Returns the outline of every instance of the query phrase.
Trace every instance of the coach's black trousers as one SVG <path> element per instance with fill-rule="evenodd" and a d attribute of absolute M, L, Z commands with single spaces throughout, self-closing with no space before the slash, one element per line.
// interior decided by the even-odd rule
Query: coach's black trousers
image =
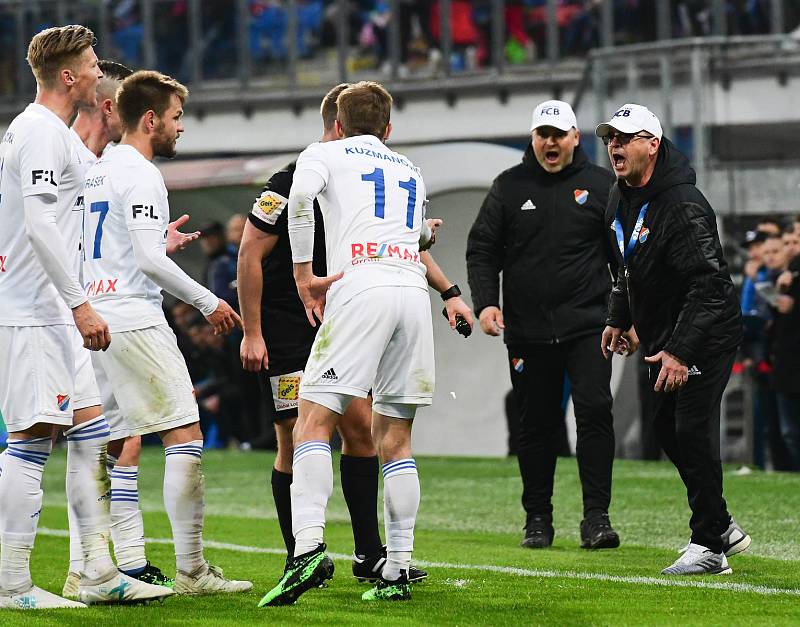
<path fill-rule="evenodd" d="M 599 334 L 593 334 L 558 344 L 517 346 L 509 346 L 509 361 L 512 385 L 521 416 L 518 457 L 523 486 L 522 504 L 528 516 L 552 514 L 552 498 L 556 459 L 559 449 L 559 432 L 564 419 L 562 407 L 565 372 L 569 377 L 577 425 L 577 458 L 583 493 L 584 514 L 608 511 L 611 497 L 612 468 L 615 446 L 610 386 L 611 364 L 601 354 Z"/>
<path fill-rule="evenodd" d="M 721 535 L 727 530 L 730 520 L 723 494 L 723 482 L 720 452 L 720 405 L 723 393 L 729 379 L 736 352 L 732 352 L 703 359 L 692 365 L 701 373 L 689 376 L 687 384 L 675 393 L 653 393 L 655 397 L 654 421 L 660 444 L 677 469 L 686 487 L 688 500 L 691 511 L 690 527 L 692 532 L 692 542 L 706 547 L 717 553 L 722 551 Z M 660 364 L 650 367 L 651 384 L 655 384 L 660 368 Z"/>

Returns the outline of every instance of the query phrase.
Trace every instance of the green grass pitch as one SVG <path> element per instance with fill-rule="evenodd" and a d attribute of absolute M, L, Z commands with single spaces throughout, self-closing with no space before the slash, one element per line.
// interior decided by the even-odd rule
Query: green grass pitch
<path fill-rule="evenodd" d="M 754 538 L 750 552 L 731 558 L 734 575 L 685 579 L 662 577 L 659 570 L 671 562 L 688 537 L 686 495 L 674 469 L 668 463 L 617 461 L 611 517 L 622 538 L 621 549 L 593 552 L 579 549 L 580 489 L 575 460 L 560 459 L 555 490 L 555 545 L 549 550 L 530 551 L 519 548 L 523 515 L 519 504 L 520 480 L 514 459 L 418 458 L 423 494 L 416 534 L 415 561 L 429 569 L 429 581 L 415 586 L 410 603 L 366 604 L 359 599 L 364 587 L 353 580 L 346 555 L 352 551 L 352 539 L 345 507 L 338 484 L 330 504 L 327 540 L 338 570 L 329 588 L 307 592 L 294 607 L 257 609 L 257 601 L 280 576 L 284 558 L 268 480 L 272 454 L 213 452 L 205 453 L 207 556 L 232 576 L 254 580 L 255 590 L 245 595 L 168 599 L 161 605 L 40 612 L 0 611 L 0 625 L 249 625 L 253 624 L 304 625 L 794 625 L 800 624 L 800 475 L 756 473 L 739 477 L 728 469 L 725 487 L 731 511 Z M 45 473 L 45 501 L 32 562 L 33 581 L 51 591 L 61 591 L 68 564 L 64 484 L 65 452 L 59 449 L 52 457 Z M 140 493 L 144 511 L 149 559 L 170 573 L 174 570 L 170 531 L 160 496 L 164 454 L 156 447 L 144 450 L 140 471 Z"/>

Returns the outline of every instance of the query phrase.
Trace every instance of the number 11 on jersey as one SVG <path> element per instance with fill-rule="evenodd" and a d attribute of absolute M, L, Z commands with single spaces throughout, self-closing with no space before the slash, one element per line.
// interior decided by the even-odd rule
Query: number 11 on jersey
<path fill-rule="evenodd" d="M 382 168 L 375 168 L 372 172 L 361 176 L 363 181 L 374 183 L 375 189 L 375 217 L 385 220 L 385 212 L 386 194 L 384 172 Z M 406 181 L 397 182 L 399 187 L 408 193 L 408 200 L 406 214 L 406 225 L 409 229 L 413 228 L 416 199 L 416 189 L 417 181 L 413 176 Z"/>

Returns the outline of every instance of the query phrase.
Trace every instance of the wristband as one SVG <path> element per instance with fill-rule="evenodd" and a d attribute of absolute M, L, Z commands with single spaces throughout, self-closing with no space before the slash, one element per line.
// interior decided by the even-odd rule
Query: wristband
<path fill-rule="evenodd" d="M 454 283 L 451 287 L 444 291 L 440 294 L 443 301 L 445 301 L 451 298 L 461 296 L 461 291 L 457 285 Z"/>

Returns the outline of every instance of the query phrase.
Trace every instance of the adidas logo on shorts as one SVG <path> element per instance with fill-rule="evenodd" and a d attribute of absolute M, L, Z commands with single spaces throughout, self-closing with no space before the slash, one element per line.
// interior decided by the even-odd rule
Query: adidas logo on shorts
<path fill-rule="evenodd" d="M 333 368 L 331 368 L 322 374 L 321 377 L 322 379 L 326 379 L 331 381 L 335 381 L 339 379 L 335 372 Z"/>

